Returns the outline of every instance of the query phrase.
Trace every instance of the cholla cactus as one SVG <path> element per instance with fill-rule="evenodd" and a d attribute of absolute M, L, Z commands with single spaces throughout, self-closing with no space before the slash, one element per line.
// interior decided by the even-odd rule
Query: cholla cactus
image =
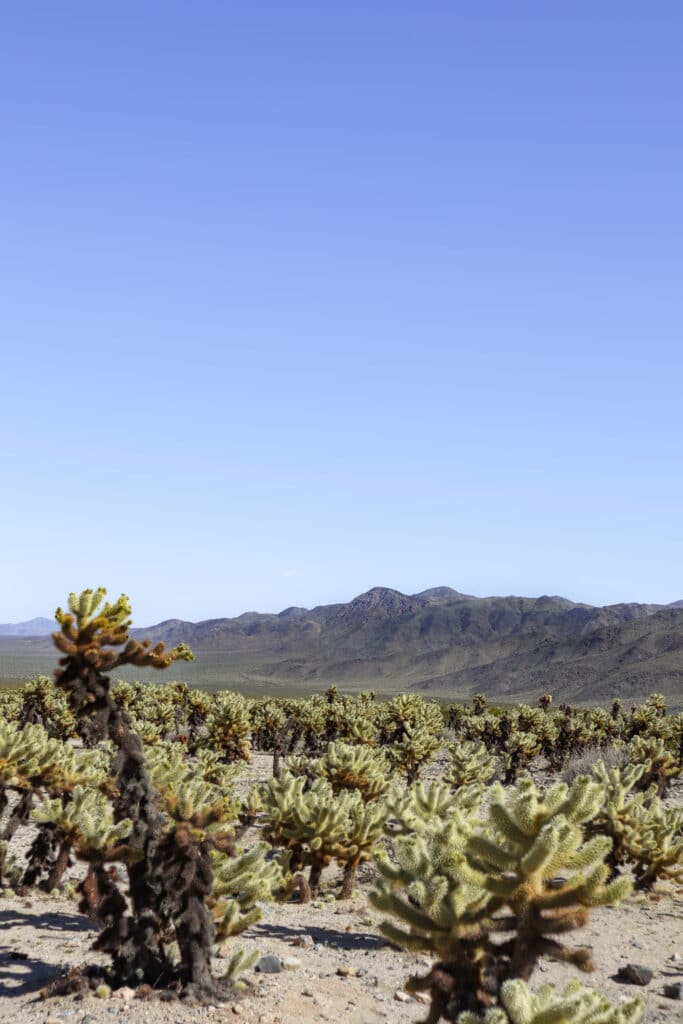
<path fill-rule="evenodd" d="M 483 790 L 482 785 L 474 784 L 460 787 L 454 794 L 449 784 L 434 782 L 428 783 L 418 782 L 405 789 L 396 787 L 386 797 L 387 822 L 386 829 L 388 835 L 405 835 L 423 830 L 433 821 L 440 823 L 458 814 L 470 815 L 477 811 L 481 802 Z"/>
<path fill-rule="evenodd" d="M 354 892 L 357 870 L 360 864 L 370 860 L 376 845 L 383 837 L 386 820 L 386 810 L 381 802 L 365 803 L 361 794 L 357 790 L 346 795 L 345 802 L 346 820 L 343 837 L 335 853 L 336 859 L 343 867 L 342 887 L 339 894 L 339 899 L 350 899 Z"/>
<path fill-rule="evenodd" d="M 448 750 L 450 764 L 443 777 L 454 789 L 473 783 L 487 783 L 496 772 L 496 759 L 489 755 L 484 744 L 471 741 L 463 741 L 455 744 L 449 745 Z"/>
<path fill-rule="evenodd" d="M 106 863 L 135 857 L 134 851 L 122 841 L 131 834 L 132 822 L 127 818 L 115 823 L 107 798 L 96 790 L 77 785 L 66 802 L 58 798 L 47 800 L 33 812 L 34 819 L 40 823 L 52 826 L 60 845 L 58 855 L 46 887 L 51 890 L 58 884 L 69 860 L 69 854 L 72 849 L 78 858 L 90 864 L 90 872 L 82 886 L 88 907 L 95 907 L 100 900 L 92 900 L 92 887 L 96 885 L 99 869 Z"/>
<path fill-rule="evenodd" d="M 389 767 L 383 751 L 348 744 L 341 741 L 336 741 L 329 744 L 324 755 L 316 760 L 308 759 L 307 763 L 299 765 L 304 774 L 309 773 L 315 778 L 324 778 L 329 782 L 334 793 L 357 790 L 366 801 L 375 801 L 385 793 L 390 784 L 388 776 Z"/>
<path fill-rule="evenodd" d="M 211 977 L 210 959 L 213 941 L 213 922 L 206 903 L 212 884 L 211 852 L 221 837 L 226 849 L 230 840 L 220 834 L 226 818 L 225 796 L 200 779 L 180 783 L 163 794 L 166 816 L 159 804 L 159 797 L 146 772 L 142 739 L 131 730 L 126 712 L 115 702 L 107 672 L 125 664 L 162 668 L 193 655 L 183 644 L 168 653 L 163 645 L 129 639 L 130 604 L 124 595 L 115 604 L 103 603 L 104 590 L 70 596 L 68 613 L 56 612 L 62 631 L 54 635 L 55 643 L 64 654 L 55 680 L 64 691 L 86 737 L 108 736 L 119 749 L 113 770 L 119 794 L 115 807 L 115 821 L 129 818 L 134 822 L 129 844 L 136 855 L 128 866 L 129 902 L 125 900 L 110 877 L 112 888 L 105 896 L 105 924 L 96 945 L 113 955 L 113 982 L 121 984 L 181 985 L 187 995 L 220 1000 L 225 993 Z M 174 967 L 166 952 L 167 933 L 174 929 L 180 952 L 180 963 Z"/>
<path fill-rule="evenodd" d="M 411 980 L 412 989 L 429 988 L 433 999 L 430 1021 L 455 1020 L 463 1010 L 479 1011 L 499 1002 L 501 983 L 511 976 L 529 980 L 539 956 L 547 955 L 589 971 L 592 967 L 589 949 L 566 947 L 557 937 L 587 923 L 590 907 L 619 900 L 630 891 L 630 882 L 623 877 L 607 885 L 608 868 L 603 862 L 611 843 L 606 836 L 584 842 L 582 824 L 596 815 L 605 792 L 601 786 L 584 777 L 569 787 L 560 784 L 541 794 L 530 779 L 522 779 L 510 791 L 494 784 L 483 822 L 465 813 L 441 823 L 433 821 L 424 831 L 395 839 L 396 861 L 381 853 L 376 858 L 381 878 L 371 900 L 400 920 L 398 925 L 385 921 L 381 929 L 393 941 L 410 949 L 426 950 L 439 958 L 427 977 Z"/>
<path fill-rule="evenodd" d="M 639 1024 L 643 1017 L 645 1007 L 642 999 L 634 998 L 618 1006 L 613 1006 L 607 997 L 600 993 L 585 987 L 575 980 L 571 982 L 559 993 L 553 985 L 543 985 L 535 992 L 531 992 L 524 981 L 517 979 L 504 982 L 500 993 L 501 1005 L 488 1010 L 482 1015 L 466 1010 L 458 1016 L 458 1024 Z"/>
<path fill-rule="evenodd" d="M 502 751 L 505 771 L 504 778 L 505 783 L 509 783 L 515 780 L 518 774 L 529 765 L 540 752 L 541 748 L 538 739 L 534 734 L 517 730 L 513 730 L 506 739 Z"/>
<path fill-rule="evenodd" d="M 217 696 L 207 723 L 211 745 L 225 761 L 232 762 L 241 760 L 248 761 L 251 755 L 251 726 L 248 703 L 245 698 L 230 692 L 223 692 Z"/>
<path fill-rule="evenodd" d="M 654 790 L 633 795 L 633 790 L 644 774 L 645 765 L 634 765 L 619 767 L 607 767 L 602 760 L 593 765 L 592 776 L 598 783 L 604 786 L 605 796 L 602 807 L 586 828 L 587 833 L 591 835 L 608 835 L 612 842 L 612 848 L 606 860 L 616 872 L 628 859 L 628 851 L 625 845 L 626 831 L 634 822 L 645 800 L 654 795 Z"/>
<path fill-rule="evenodd" d="M 214 885 L 209 903 L 214 919 L 217 941 L 221 942 L 229 937 L 238 935 L 258 921 L 262 915 L 261 903 L 272 900 L 277 892 L 285 889 L 287 862 L 276 858 L 267 859 L 270 846 L 264 842 L 255 845 L 247 851 L 232 857 L 219 853 L 213 854 Z"/>
<path fill-rule="evenodd" d="M 600 761 L 593 769 L 593 776 L 606 787 L 606 796 L 601 810 L 589 824 L 590 834 L 604 834 L 610 837 L 613 846 L 608 861 L 616 870 L 629 863 L 633 865 L 637 889 L 649 889 L 659 877 L 683 882 L 683 810 L 664 807 L 657 795 L 655 783 L 647 791 L 632 792 L 644 775 L 646 766 L 641 764 L 609 769 Z"/>
<path fill-rule="evenodd" d="M 660 878 L 671 880 L 679 884 L 683 883 L 683 808 L 665 808 L 655 795 L 651 801 L 640 806 L 637 812 L 625 829 L 624 844 L 627 856 L 634 863 L 635 885 L 637 889 L 651 889 L 655 881 Z"/>
<path fill-rule="evenodd" d="M 281 705 L 271 698 L 254 701 L 251 712 L 251 721 L 254 745 L 259 750 L 273 750 L 279 732 L 286 726 L 287 716 Z"/>
<path fill-rule="evenodd" d="M 55 686 L 51 679 L 41 675 L 30 681 L 22 690 L 21 712 L 19 718 L 20 724 L 37 724 L 43 726 L 50 737 L 66 740 L 75 735 L 75 719 L 63 694 Z"/>
<path fill-rule="evenodd" d="M 432 759 L 441 746 L 441 739 L 431 731 L 427 723 L 419 720 L 414 725 L 404 722 L 402 736 L 387 747 L 387 755 L 391 765 L 397 771 L 404 775 L 408 784 L 415 782 L 418 778 L 421 771 Z"/>
<path fill-rule="evenodd" d="M 661 797 L 665 795 L 673 779 L 681 775 L 683 768 L 675 754 L 667 749 L 664 739 L 655 737 L 637 736 L 631 740 L 628 749 L 629 760 L 633 764 L 644 764 L 644 772 L 642 778 L 642 787 L 646 788 L 653 783 L 656 787 L 657 795 Z"/>
<path fill-rule="evenodd" d="M 301 887 L 304 900 L 317 893 L 323 868 L 335 860 L 344 865 L 344 879 L 341 896 L 345 898 L 352 894 L 358 865 L 370 857 L 374 847 L 383 835 L 386 812 L 381 804 L 365 803 L 359 791 L 341 791 L 336 795 L 326 779 L 319 779 L 307 790 L 305 778 L 284 773 L 280 780 L 274 779 L 263 788 L 264 819 L 263 836 L 273 845 L 290 851 L 292 870 L 310 867 L 307 883 Z"/>

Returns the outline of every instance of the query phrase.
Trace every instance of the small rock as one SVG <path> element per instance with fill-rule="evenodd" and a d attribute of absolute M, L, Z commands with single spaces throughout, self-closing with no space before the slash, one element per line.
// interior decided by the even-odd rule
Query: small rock
<path fill-rule="evenodd" d="M 291 971 L 300 969 L 302 966 L 302 961 L 296 957 L 290 956 L 281 957 L 281 965 L 284 970 Z"/>
<path fill-rule="evenodd" d="M 310 949 L 314 948 L 315 943 L 313 937 L 309 934 L 306 933 L 295 936 L 291 944 L 296 947 Z"/>
<path fill-rule="evenodd" d="M 232 1007 L 232 1013 L 235 1015 L 241 1015 L 243 1012 L 242 1007 L 237 1004 L 233 1004 Z"/>
<path fill-rule="evenodd" d="M 302 996 L 313 998 L 315 994 L 311 989 L 306 988 L 302 990 L 301 995 L 302 993 Z"/>
<path fill-rule="evenodd" d="M 135 996 L 135 990 L 127 986 L 123 986 L 115 991 L 112 998 L 124 1001 L 131 1001 Z"/>
<path fill-rule="evenodd" d="M 354 966 L 350 965 L 343 965 L 337 968 L 336 974 L 341 977 L 352 977 L 357 975 L 357 970 Z"/>
<path fill-rule="evenodd" d="M 669 999 L 676 1000 L 683 1000 L 683 982 L 679 982 L 677 983 L 664 985 L 663 994 Z"/>
<path fill-rule="evenodd" d="M 260 958 L 255 969 L 261 973 L 271 973 L 275 974 L 281 972 L 283 968 L 282 962 L 279 957 L 271 955 L 267 955 Z"/>
<path fill-rule="evenodd" d="M 62 1023 L 59 1018 L 51 1017 L 49 1017 L 45 1019 L 44 1024 L 62 1024 Z"/>
<path fill-rule="evenodd" d="M 411 996 L 403 990 L 397 990 L 394 994 L 394 1000 L 399 1002 L 404 1003 L 411 1001 Z"/>
<path fill-rule="evenodd" d="M 643 965 L 629 963 L 618 969 L 617 976 L 620 980 L 628 981 L 633 984 L 641 986 L 645 986 L 649 984 L 654 976 L 653 970 Z"/>
<path fill-rule="evenodd" d="M 675 952 L 668 958 L 672 961 L 675 962 L 679 962 L 683 961 L 683 955 L 677 952 Z"/>

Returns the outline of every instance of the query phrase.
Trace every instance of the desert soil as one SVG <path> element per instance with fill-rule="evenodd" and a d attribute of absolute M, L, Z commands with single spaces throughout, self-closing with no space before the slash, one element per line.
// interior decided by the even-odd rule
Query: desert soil
<path fill-rule="evenodd" d="M 340 903 L 334 896 L 341 877 L 330 868 L 323 876 L 323 898 L 309 906 L 295 903 L 266 905 L 262 921 L 229 944 L 230 950 L 240 946 L 285 960 L 289 968 L 273 975 L 250 970 L 242 976 L 251 985 L 238 1003 L 203 1007 L 176 1002 L 113 998 L 104 1001 L 93 996 L 41 999 L 40 988 L 74 966 L 105 961 L 89 949 L 96 933 L 90 921 L 75 910 L 73 901 L 36 893 L 0 902 L 0 1020 L 23 1024 L 206 1024 L 237 1020 L 250 1024 L 315 1024 L 328 1021 L 349 1024 L 372 1024 L 386 1020 L 399 1024 L 424 1020 L 427 1008 L 404 991 L 403 985 L 412 973 L 423 973 L 431 966 L 429 958 L 399 951 L 386 944 L 379 931 L 380 914 L 370 906 L 367 895 L 372 883 L 372 869 L 361 869 L 360 885 L 354 898 Z M 683 1022 L 683 1002 L 664 997 L 664 986 L 683 982 L 683 888 L 663 885 L 654 894 L 635 896 L 619 907 L 594 910 L 590 925 L 576 934 L 576 943 L 592 947 L 597 970 L 582 980 L 608 994 L 615 1004 L 640 993 L 648 1003 L 646 1021 L 668 1024 Z M 550 982 L 562 985 L 578 975 L 571 967 L 543 961 L 531 984 Z M 618 969 L 629 962 L 651 967 L 655 976 L 645 988 L 616 980 Z M 241 783 L 246 787 L 269 776 L 271 758 L 256 753 Z M 213 964 L 217 975 L 226 967 L 226 960 L 217 957 Z M 673 797 L 677 803 L 683 795 L 683 785 Z"/>

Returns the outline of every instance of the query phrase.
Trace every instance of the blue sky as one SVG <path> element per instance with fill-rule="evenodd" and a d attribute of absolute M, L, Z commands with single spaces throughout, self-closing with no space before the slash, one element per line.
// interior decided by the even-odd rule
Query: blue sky
<path fill-rule="evenodd" d="M 0 622 L 49 613 L 71 590 L 99 584 L 130 594 L 140 624 L 170 617 L 199 618 L 344 600 L 378 583 L 410 592 L 443 583 L 473 593 L 556 593 L 595 603 L 683 599 L 682 334 L 683 264 L 681 6 L 675 3 L 415 2 L 155 2 L 26 2 L 0 11 L 2 371 L 3 482 L 0 506 Z"/>

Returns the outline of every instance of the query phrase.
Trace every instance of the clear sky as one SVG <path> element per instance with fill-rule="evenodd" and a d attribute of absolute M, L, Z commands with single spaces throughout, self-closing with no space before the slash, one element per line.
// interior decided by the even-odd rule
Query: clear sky
<path fill-rule="evenodd" d="M 683 9 L 679 2 L 382 0 L 231 2 L 23 0 L 0 11 L 0 114 L 2 118 L 0 276 L 2 479 L 0 510 L 0 623 L 50 613 L 71 590 L 98 585 L 129 593 L 140 625 L 175 616 L 193 619 L 349 599 L 375 584 L 411 592 L 441 584 L 472 593 L 560 594 L 594 603 L 683 599 L 683 166 Z"/>

